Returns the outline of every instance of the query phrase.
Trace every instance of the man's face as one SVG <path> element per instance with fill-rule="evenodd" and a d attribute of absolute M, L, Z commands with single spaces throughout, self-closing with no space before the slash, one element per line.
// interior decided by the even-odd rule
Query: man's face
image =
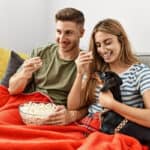
<path fill-rule="evenodd" d="M 84 30 L 82 26 L 70 21 L 57 21 L 56 24 L 56 42 L 58 43 L 59 47 L 62 52 L 67 52 L 78 49 L 79 47 L 79 41 L 82 36 L 84 32 Z"/>

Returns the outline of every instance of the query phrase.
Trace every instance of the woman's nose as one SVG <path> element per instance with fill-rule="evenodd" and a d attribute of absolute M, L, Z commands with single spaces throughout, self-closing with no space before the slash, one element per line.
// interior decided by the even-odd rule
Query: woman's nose
<path fill-rule="evenodd" d="M 102 44 L 100 48 L 100 49 L 102 52 L 106 52 L 107 50 L 106 46 Z"/>

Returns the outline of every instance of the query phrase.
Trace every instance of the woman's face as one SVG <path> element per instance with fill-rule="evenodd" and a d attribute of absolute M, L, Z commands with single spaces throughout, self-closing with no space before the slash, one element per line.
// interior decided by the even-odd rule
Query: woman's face
<path fill-rule="evenodd" d="M 103 32 L 99 31 L 95 34 L 95 42 L 97 49 L 98 54 L 103 58 L 105 62 L 110 64 L 118 62 L 118 57 L 120 53 L 121 47 L 121 45 L 118 40 L 117 36 Z"/>

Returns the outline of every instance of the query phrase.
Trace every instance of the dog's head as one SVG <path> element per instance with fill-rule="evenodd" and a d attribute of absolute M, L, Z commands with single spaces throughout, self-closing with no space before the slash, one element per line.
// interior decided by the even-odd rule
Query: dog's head
<path fill-rule="evenodd" d="M 121 79 L 116 73 L 111 71 L 106 71 L 108 72 L 98 72 L 98 74 L 101 81 L 102 79 L 103 83 L 104 83 L 102 89 L 101 87 L 101 91 L 104 91 L 111 90 L 112 93 L 115 99 L 121 101 L 120 85 L 122 84 L 122 80 Z"/>

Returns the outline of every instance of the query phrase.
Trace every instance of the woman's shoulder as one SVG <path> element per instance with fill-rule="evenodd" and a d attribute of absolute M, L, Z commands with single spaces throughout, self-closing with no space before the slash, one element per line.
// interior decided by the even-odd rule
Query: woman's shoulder
<path fill-rule="evenodd" d="M 130 70 L 128 71 L 133 72 L 137 72 L 150 71 L 150 67 L 148 65 L 141 63 L 137 63 L 139 64 L 134 64 L 132 65 Z"/>
<path fill-rule="evenodd" d="M 138 78 L 139 80 L 139 77 L 142 77 L 146 75 L 146 76 L 149 75 L 150 77 L 150 67 L 148 65 L 141 63 L 137 63 L 139 64 L 133 64 L 133 65 L 129 67 L 127 71 L 121 74 L 120 75 L 121 78 L 132 78 L 137 79 Z"/>
<path fill-rule="evenodd" d="M 140 78 L 143 78 L 145 76 L 150 77 L 150 67 L 148 65 L 141 63 L 137 63 L 139 64 L 134 64 L 130 67 L 126 73 L 124 73 L 122 77 L 124 78 L 128 77 L 127 78 L 140 80 Z"/>

